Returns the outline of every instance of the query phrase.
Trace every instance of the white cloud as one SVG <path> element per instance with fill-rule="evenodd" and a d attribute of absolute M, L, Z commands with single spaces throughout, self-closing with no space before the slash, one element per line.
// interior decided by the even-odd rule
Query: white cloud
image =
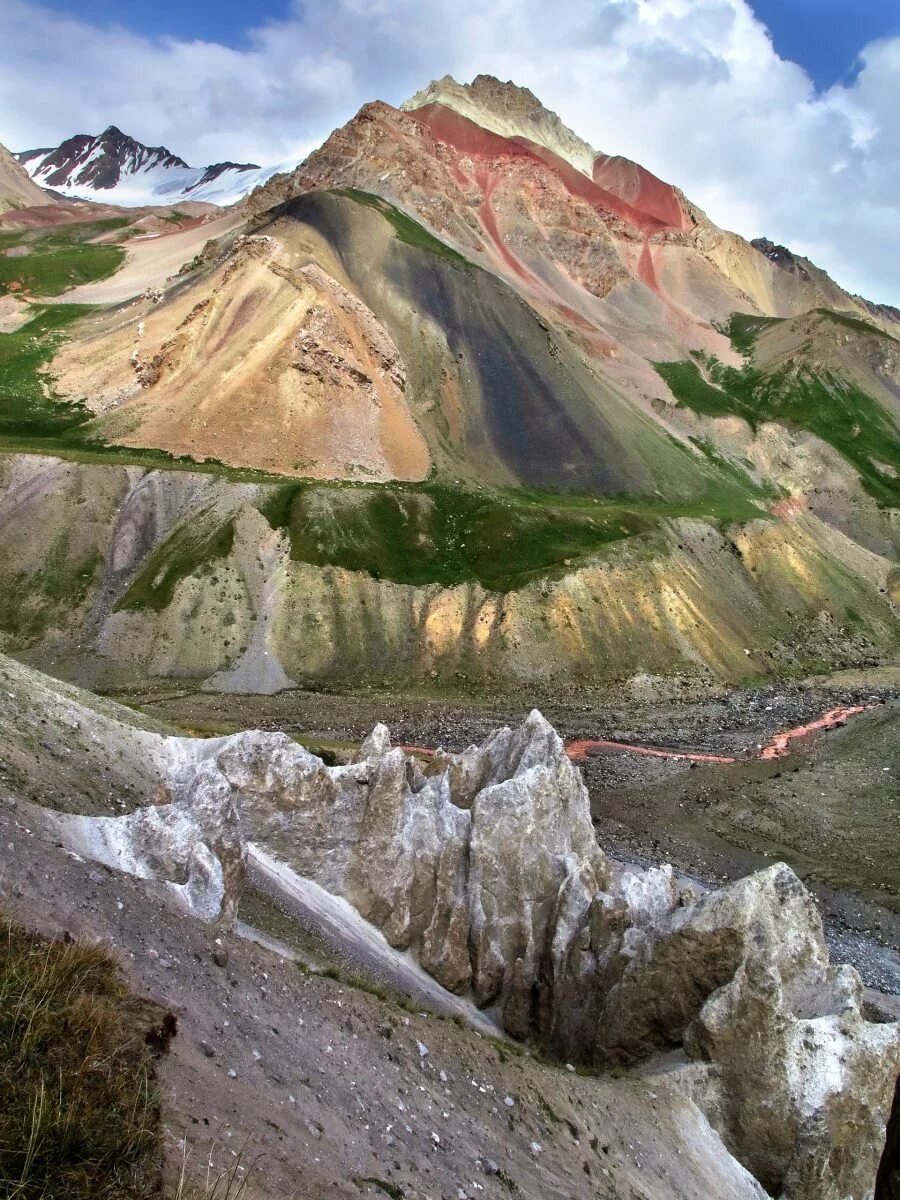
<path fill-rule="evenodd" d="M 779 58 L 745 0 L 573 0 L 555 7 L 538 0 L 319 0 L 296 0 L 288 17 L 250 31 L 247 50 L 211 43 L 142 38 L 121 28 L 97 28 L 17 0 L 0 0 L 4 33 L 0 47 L 0 140 L 16 149 L 54 143 L 76 131 L 97 132 L 112 121 L 145 142 L 162 143 L 196 165 L 228 157 L 265 163 L 300 155 L 372 98 L 398 103 L 433 77 L 449 72 L 464 80 L 483 70 L 528 86 L 599 150 L 631 156 L 681 186 L 713 219 L 748 236 L 765 234 L 811 255 L 844 285 L 881 300 L 900 302 L 900 38 L 874 43 L 865 49 L 855 83 L 818 95 L 802 68 Z"/>

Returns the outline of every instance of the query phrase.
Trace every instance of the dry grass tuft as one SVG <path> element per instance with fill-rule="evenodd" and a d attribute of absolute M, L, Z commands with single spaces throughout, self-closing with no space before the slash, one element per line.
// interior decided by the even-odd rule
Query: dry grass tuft
<path fill-rule="evenodd" d="M 155 1092 L 153 1059 L 174 1032 L 174 1018 L 130 996 L 113 957 L 102 947 L 65 940 L 48 941 L 8 924 L 0 927 L 0 1194 L 7 1200 L 145 1200 L 161 1195 L 159 1107 Z"/>
<path fill-rule="evenodd" d="M 246 1162 L 248 1147 L 246 1143 L 235 1156 L 231 1166 L 215 1171 L 212 1166 L 212 1148 L 208 1161 L 208 1168 L 203 1182 L 189 1181 L 187 1171 L 188 1157 L 186 1148 L 182 1161 L 180 1174 L 171 1200 L 249 1200 L 251 1194 L 248 1190 L 261 1154 Z M 295 1200 L 292 1196 L 284 1200 Z"/>

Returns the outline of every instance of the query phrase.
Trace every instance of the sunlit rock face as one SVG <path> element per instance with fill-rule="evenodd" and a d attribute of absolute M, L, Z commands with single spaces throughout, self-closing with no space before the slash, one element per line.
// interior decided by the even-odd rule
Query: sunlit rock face
<path fill-rule="evenodd" d="M 871 1194 L 900 1055 L 900 1031 L 863 1017 L 860 979 L 852 967 L 831 966 L 815 901 L 784 863 L 702 896 L 679 888 L 671 867 L 634 870 L 613 865 L 595 842 L 585 787 L 554 729 L 535 711 L 516 730 L 502 729 L 460 754 L 437 753 L 426 767 L 391 743 L 387 728 L 377 725 L 350 765 L 330 767 L 282 734 L 248 732 L 208 741 L 158 737 L 152 745 L 167 781 L 165 801 L 119 818 L 58 816 L 60 834 L 75 851 L 163 886 L 195 917 L 228 920 L 239 896 L 247 850 L 253 846 L 352 905 L 397 948 L 409 952 L 442 986 L 494 1010 L 507 1033 L 533 1041 L 560 1059 L 596 1067 L 639 1067 L 652 1072 L 662 1056 L 679 1058 L 674 1070 L 733 1153 L 771 1193 L 795 1200 L 861 1200 Z"/>

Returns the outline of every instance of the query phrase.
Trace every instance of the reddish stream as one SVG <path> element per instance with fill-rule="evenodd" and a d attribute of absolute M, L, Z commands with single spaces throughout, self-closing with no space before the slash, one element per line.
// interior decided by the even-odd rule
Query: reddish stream
<path fill-rule="evenodd" d="M 844 724 L 848 718 L 867 710 L 872 704 L 833 708 L 816 720 L 773 735 L 767 744 L 757 749 L 756 753 L 748 756 L 720 755 L 635 745 L 607 740 L 577 739 L 566 743 L 567 754 L 573 762 L 582 763 L 595 751 L 626 752 L 667 759 L 709 763 L 728 764 L 734 763 L 746 757 L 755 757 L 764 761 L 769 761 L 789 755 L 791 742 L 822 730 L 831 729 Z M 428 757 L 435 753 L 434 749 L 417 746 L 403 746 L 404 751 Z"/>
<path fill-rule="evenodd" d="M 834 728 L 845 723 L 847 719 L 866 710 L 869 704 L 831 709 L 814 721 L 774 734 L 766 745 L 758 749 L 755 756 L 765 762 L 786 756 L 790 751 L 790 743 L 818 731 Z M 603 740 L 575 740 L 567 743 L 566 747 L 569 757 L 575 762 L 584 762 L 592 750 L 598 749 L 630 752 L 657 757 L 700 762 L 731 763 L 739 761 L 738 756 L 731 756 L 677 751 L 633 745 Z"/>

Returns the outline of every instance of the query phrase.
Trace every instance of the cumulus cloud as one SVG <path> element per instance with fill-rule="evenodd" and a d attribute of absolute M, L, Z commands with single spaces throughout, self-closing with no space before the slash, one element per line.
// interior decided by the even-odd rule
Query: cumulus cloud
<path fill-rule="evenodd" d="M 196 165 L 231 157 L 265 163 L 300 157 L 371 98 L 398 103 L 434 77 L 448 72 L 463 80 L 485 71 L 527 86 L 600 150 L 629 156 L 676 183 L 716 221 L 747 236 L 766 234 L 813 258 L 846 286 L 882 301 L 900 300 L 900 38 L 874 43 L 863 51 L 856 80 L 819 95 L 801 67 L 781 59 L 745 0 L 574 0 L 552 7 L 540 0 L 364 0 L 296 0 L 285 18 L 248 31 L 247 48 L 142 37 L 119 27 L 98 28 L 19 0 L 2 0 L 4 36 L 0 45 L 0 140 L 15 149 L 51 144 L 76 131 L 97 132 L 112 121 L 145 142 L 162 143 Z"/>

